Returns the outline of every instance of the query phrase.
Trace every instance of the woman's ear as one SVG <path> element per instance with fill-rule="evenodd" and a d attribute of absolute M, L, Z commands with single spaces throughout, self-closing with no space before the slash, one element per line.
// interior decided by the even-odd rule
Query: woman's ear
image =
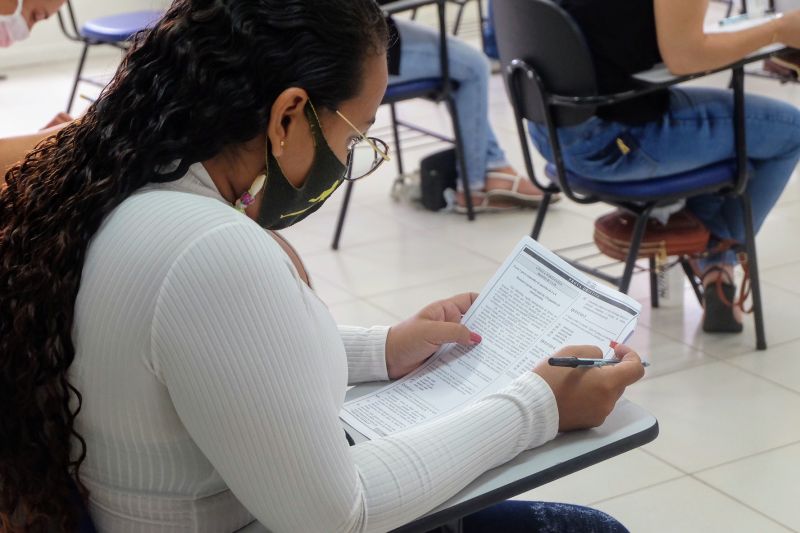
<path fill-rule="evenodd" d="M 297 125 L 302 123 L 305 111 L 305 106 L 309 99 L 306 90 L 299 88 L 293 87 L 285 90 L 276 98 L 272 105 L 267 130 L 267 134 L 274 158 L 278 158 L 283 154 L 284 148 L 298 132 Z"/>

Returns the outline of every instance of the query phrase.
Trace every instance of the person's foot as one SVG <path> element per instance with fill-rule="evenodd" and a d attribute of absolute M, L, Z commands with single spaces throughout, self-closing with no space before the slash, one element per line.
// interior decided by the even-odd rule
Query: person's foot
<path fill-rule="evenodd" d="M 701 278 L 704 289 L 704 301 L 703 330 L 707 332 L 719 332 L 734 333 L 743 331 L 743 311 L 741 305 L 736 300 L 736 287 L 734 281 L 733 267 L 729 265 L 715 265 L 706 269 Z"/>
<path fill-rule="evenodd" d="M 515 183 L 514 180 L 501 177 L 496 177 L 496 175 L 517 176 L 516 170 L 510 166 L 494 169 L 487 174 L 485 189 L 487 192 L 498 191 L 513 191 Z M 519 181 L 515 192 L 524 195 L 532 196 L 541 198 L 544 194 L 542 190 L 535 186 L 530 179 L 525 178 Z"/>
<path fill-rule="evenodd" d="M 496 197 L 488 195 L 485 190 L 470 190 L 472 198 L 474 212 L 490 212 L 510 210 L 517 210 L 523 207 L 518 203 L 506 198 Z M 456 192 L 455 201 L 456 212 L 467 213 L 466 202 L 466 198 L 464 192 L 460 190 Z"/>
<path fill-rule="evenodd" d="M 530 179 L 518 175 L 513 167 L 508 166 L 490 171 L 486 176 L 484 189 L 471 191 L 473 198 L 473 206 L 482 206 L 486 210 L 497 210 L 510 209 L 516 207 L 537 207 L 545 194 Z M 457 191 L 456 196 L 456 204 L 458 208 L 466 208 L 466 201 L 463 191 Z M 556 194 L 551 197 L 551 203 L 559 201 L 561 197 Z"/>

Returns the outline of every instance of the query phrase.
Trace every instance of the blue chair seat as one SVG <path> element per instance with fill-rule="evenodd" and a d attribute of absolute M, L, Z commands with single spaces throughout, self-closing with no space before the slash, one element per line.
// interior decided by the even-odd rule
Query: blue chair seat
<path fill-rule="evenodd" d="M 736 166 L 734 161 L 723 162 L 681 173 L 647 180 L 611 182 L 596 180 L 567 171 L 567 179 L 572 188 L 584 194 L 589 194 L 601 197 L 612 197 L 622 200 L 636 201 L 641 200 L 652 200 L 653 198 L 685 195 L 694 191 L 702 192 L 703 190 L 719 188 L 727 183 L 733 185 L 736 177 Z M 547 163 L 545 170 L 547 176 L 555 182 L 556 174 L 555 164 Z"/>
<path fill-rule="evenodd" d="M 398 102 L 403 100 L 427 96 L 428 95 L 434 95 L 442 91 L 442 78 L 423 78 L 397 83 L 389 84 L 386 90 L 382 104 Z M 454 82 L 452 88 L 457 88 L 458 84 Z"/>
<path fill-rule="evenodd" d="M 101 42 L 123 42 L 129 39 L 135 34 L 153 24 L 162 16 L 163 12 L 159 11 L 139 11 L 103 17 L 91 20 L 85 23 L 81 30 L 82 36 L 88 39 Z"/>

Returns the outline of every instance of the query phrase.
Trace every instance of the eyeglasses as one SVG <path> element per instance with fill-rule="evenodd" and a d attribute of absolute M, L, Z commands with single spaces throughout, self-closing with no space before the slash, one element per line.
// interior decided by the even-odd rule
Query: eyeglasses
<path fill-rule="evenodd" d="M 390 160 L 388 153 L 389 149 L 385 142 L 375 137 L 367 137 L 348 119 L 337 109 L 336 114 L 346 122 L 360 137 L 354 140 L 348 148 L 348 157 L 347 161 L 348 171 L 345 177 L 346 180 L 353 181 L 363 178 L 373 173 L 383 163 Z"/>

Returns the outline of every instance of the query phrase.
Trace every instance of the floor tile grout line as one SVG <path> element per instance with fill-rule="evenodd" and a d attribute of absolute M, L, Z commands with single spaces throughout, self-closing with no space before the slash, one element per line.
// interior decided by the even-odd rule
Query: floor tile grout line
<path fill-rule="evenodd" d="M 763 511 L 749 504 L 717 487 L 714 486 L 695 476 L 690 473 L 689 477 L 702 484 L 708 488 L 726 497 L 744 507 L 769 520 L 793 533 L 797 533 L 798 531 L 783 523 L 777 519 L 767 514 Z"/>
<path fill-rule="evenodd" d="M 786 291 L 796 295 L 800 296 L 800 290 L 792 289 L 775 283 L 768 280 L 763 280 L 760 282 L 776 289 Z M 789 265 L 794 264 L 793 262 Z M 778 267 L 781 268 L 783 267 Z M 763 275 L 765 274 L 760 274 Z"/>
<path fill-rule="evenodd" d="M 616 495 L 589 502 L 586 506 L 592 507 L 616 499 L 632 495 L 642 491 L 650 489 L 685 478 L 691 477 L 690 474 L 681 473 L 682 474 L 650 484 L 645 485 L 636 489 L 629 490 Z"/>
<path fill-rule="evenodd" d="M 357 250 L 364 247 L 378 243 L 386 243 L 388 238 L 379 236 L 374 239 L 367 240 L 353 244 L 342 243 L 340 250 L 333 250 L 329 247 L 326 249 L 321 249 L 307 254 L 308 257 L 314 256 L 315 257 L 328 253 L 335 254 L 342 254 L 354 249 Z M 441 237 L 424 235 L 413 236 L 414 239 L 418 238 L 424 240 L 430 241 L 437 244 L 443 243 L 481 259 L 490 261 L 498 266 L 502 263 L 495 258 L 487 257 L 479 253 L 472 249 L 467 248 Z M 406 229 L 421 231 L 423 229 L 405 226 Z"/>
<path fill-rule="evenodd" d="M 800 444 L 800 440 L 784 444 L 763 450 L 721 463 L 690 472 L 686 472 L 687 475 L 696 475 L 706 473 L 712 470 L 733 465 L 733 464 L 755 458 L 766 454 L 771 453 Z"/>
<path fill-rule="evenodd" d="M 800 440 L 780 445 L 764 450 L 757 451 L 734 459 L 710 466 L 704 467 L 698 470 L 689 470 L 674 464 L 652 451 L 643 446 L 638 449 L 649 456 L 676 470 L 680 471 L 684 475 L 691 476 L 704 473 L 714 469 L 731 465 L 735 463 L 754 458 L 760 455 L 769 453 L 800 444 Z"/>
<path fill-rule="evenodd" d="M 683 468 L 673 464 L 666 459 L 658 455 L 643 446 L 638 449 L 650 457 L 682 473 L 682 475 L 690 475 L 691 473 Z"/>
<path fill-rule="evenodd" d="M 430 285 L 434 284 L 456 277 L 462 277 L 462 273 L 457 276 L 451 276 L 438 279 L 434 279 L 423 283 L 415 284 L 386 291 L 382 291 L 377 293 L 373 293 L 365 294 L 359 297 L 367 299 L 384 296 L 388 295 L 395 292 L 405 291 L 418 289 Z M 480 273 L 483 271 L 481 270 L 477 270 L 463 273 L 463 276 L 467 276 Z M 421 307 L 428 304 L 433 302 L 421 303 Z M 487 277 L 487 282 L 490 280 Z M 465 290 L 460 292 L 466 292 Z"/>
<path fill-rule="evenodd" d="M 782 389 L 795 395 L 800 395 L 800 391 L 797 390 L 775 381 L 769 378 L 742 367 L 726 359 L 722 359 L 720 362 L 724 363 L 736 369 L 744 372 L 750 375 Z M 786 341 L 789 342 L 796 342 L 797 340 L 792 341 Z M 741 354 L 744 355 L 754 355 L 752 354 Z"/>
<path fill-rule="evenodd" d="M 399 292 L 404 292 L 406 291 L 420 289 L 427 286 L 436 284 L 444 280 L 440 280 L 432 282 L 426 282 L 406 287 L 379 292 L 364 297 L 370 299 L 384 297 Z M 473 276 L 483 272 L 482 270 L 476 270 L 476 271 L 459 274 L 446 279 L 455 279 L 465 277 Z M 493 274 L 493 273 L 486 278 L 487 283 Z M 460 292 L 469 292 L 466 288 Z M 426 303 L 432 303 L 431 301 Z M 423 303 L 422 305 L 428 305 Z M 477 290 L 473 292 L 478 292 Z"/>
<path fill-rule="evenodd" d="M 750 354 L 756 352 L 755 347 L 753 350 L 732 355 L 725 356 L 713 354 L 700 347 L 690 343 L 685 342 L 683 338 L 679 338 L 671 332 L 669 332 L 652 329 L 652 326 L 648 326 L 654 331 L 669 338 L 671 340 L 682 343 L 699 352 L 716 359 L 723 360 L 733 357 Z M 779 346 L 800 340 L 800 336 L 795 338 L 785 340 L 778 343 L 770 343 L 767 347 Z M 751 339 L 754 343 L 755 339 Z"/>
<path fill-rule="evenodd" d="M 759 273 L 763 275 L 761 271 L 762 267 L 763 269 L 768 270 L 782 268 L 794 265 L 798 263 L 798 260 L 791 260 L 791 261 L 773 264 L 768 265 L 770 266 L 763 267 L 760 263 L 759 268 Z M 759 258 L 759 262 L 762 262 L 763 260 Z"/>
<path fill-rule="evenodd" d="M 412 290 L 417 289 L 446 280 L 456 276 L 447 276 L 429 280 L 423 283 L 415 283 L 407 286 L 399 287 L 386 291 L 363 293 L 365 294 L 356 294 L 350 289 L 346 289 L 338 283 L 331 281 L 327 278 L 320 276 L 321 278 L 347 293 L 352 295 L 359 299 L 367 299 L 384 296 L 396 292 Z M 482 272 L 481 270 L 476 270 L 474 271 L 463 273 L 464 277 Z M 317 275 L 312 270 L 311 275 L 317 278 Z M 421 303 L 421 307 L 428 304 L 433 302 Z M 457 277 L 461 277 L 460 273 Z"/>
<path fill-rule="evenodd" d="M 614 496 L 594 501 L 587 504 L 588 507 L 594 507 L 613 500 L 633 495 L 646 490 L 687 478 L 698 482 L 735 503 L 744 507 L 766 519 L 793 533 L 797 533 L 797 531 L 786 525 L 774 518 L 723 491 L 704 482 L 691 474 L 684 474 L 679 476 L 649 485 Z"/>

